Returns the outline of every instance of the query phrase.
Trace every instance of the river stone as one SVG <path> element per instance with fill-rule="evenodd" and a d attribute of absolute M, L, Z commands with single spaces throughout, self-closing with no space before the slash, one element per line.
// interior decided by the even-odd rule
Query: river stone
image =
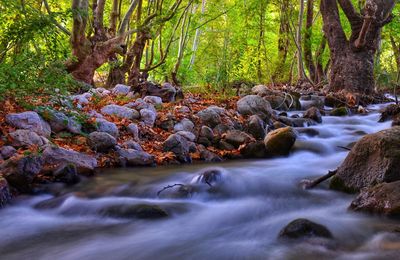
<path fill-rule="evenodd" d="M 55 165 L 72 164 L 76 166 L 79 174 L 90 174 L 94 171 L 97 166 L 97 160 L 93 157 L 89 155 L 66 149 L 57 147 L 48 146 L 43 152 L 43 158 L 46 164 Z"/>
<path fill-rule="evenodd" d="M 163 103 L 161 98 L 156 96 L 147 96 L 143 98 L 144 101 L 151 104 L 156 105 L 161 105 Z"/>
<path fill-rule="evenodd" d="M 305 118 L 311 119 L 318 123 L 322 123 L 322 117 L 321 113 L 319 109 L 315 107 L 311 107 L 306 111 L 305 112 L 303 116 Z"/>
<path fill-rule="evenodd" d="M 319 237 L 331 239 L 333 238 L 332 233 L 324 226 L 306 219 L 296 219 L 290 223 L 281 230 L 279 234 L 279 238 L 284 239 L 299 239 L 306 238 Z"/>
<path fill-rule="evenodd" d="M 261 139 L 265 138 L 266 133 L 265 124 L 263 120 L 257 115 L 253 115 L 248 119 L 247 126 L 247 132 L 257 139 Z"/>
<path fill-rule="evenodd" d="M 138 119 L 141 117 L 140 116 L 139 112 L 135 110 L 124 106 L 114 105 L 107 105 L 101 109 L 101 113 L 105 114 L 106 115 L 116 116 L 117 117 L 131 120 L 134 119 Z"/>
<path fill-rule="evenodd" d="M 127 128 L 128 132 L 132 135 L 134 140 L 138 141 L 139 139 L 139 128 L 137 124 L 133 123 L 132 123 L 127 126 Z"/>
<path fill-rule="evenodd" d="M 44 137 L 38 135 L 37 133 L 30 130 L 25 130 L 19 129 L 9 134 L 10 137 L 12 141 L 11 144 L 15 147 L 24 147 L 22 146 L 28 147 L 33 145 L 42 146 L 46 145 L 49 141 Z"/>
<path fill-rule="evenodd" d="M 11 198 L 11 195 L 8 183 L 1 175 L 0 178 L 0 208 L 4 207 L 6 205 L 10 202 Z"/>
<path fill-rule="evenodd" d="M 93 150 L 99 152 L 107 152 L 114 148 L 116 146 L 117 142 L 115 138 L 109 134 L 104 132 L 93 132 L 91 133 L 90 133 L 87 139 L 88 146 Z"/>
<path fill-rule="evenodd" d="M 57 133 L 62 131 L 66 129 L 68 124 L 69 120 L 68 116 L 61 112 L 53 110 L 47 109 L 46 109 L 41 112 L 41 113 L 44 118 L 49 122 L 51 129 L 54 133 Z"/>
<path fill-rule="evenodd" d="M 190 153 L 189 141 L 185 138 L 182 136 L 178 134 L 171 134 L 166 140 L 163 145 L 163 151 L 166 152 L 173 152 L 179 161 L 183 163 L 191 163 L 192 160 L 189 153 Z"/>
<path fill-rule="evenodd" d="M 341 107 L 333 109 L 330 113 L 331 116 L 346 116 L 350 115 L 350 110 L 346 107 Z"/>
<path fill-rule="evenodd" d="M 118 137 L 119 133 L 119 131 L 117 125 L 104 119 L 98 118 L 96 120 L 96 128 L 98 132 L 103 132 L 107 133 L 116 138 Z"/>
<path fill-rule="evenodd" d="M 383 122 L 397 118 L 400 113 L 400 106 L 396 104 L 391 104 L 384 108 L 381 112 L 381 116 L 379 120 L 379 122 Z"/>
<path fill-rule="evenodd" d="M 112 90 L 112 94 L 117 95 L 127 95 L 130 91 L 131 87 L 126 85 L 121 84 L 117 84 Z"/>
<path fill-rule="evenodd" d="M 139 111 L 141 112 L 140 113 L 141 119 L 147 126 L 153 127 L 156 120 L 157 114 L 157 113 L 152 110 L 147 109 L 143 109 Z"/>
<path fill-rule="evenodd" d="M 78 171 L 75 165 L 73 164 L 66 164 L 59 166 L 54 172 L 53 170 L 53 175 L 55 179 L 55 181 L 65 183 L 69 185 L 72 185 L 77 183 L 80 181 L 80 177 L 78 175 Z"/>
<path fill-rule="evenodd" d="M 184 131 L 193 132 L 194 130 L 194 124 L 191 120 L 184 118 L 178 123 L 174 125 L 174 132 Z"/>
<path fill-rule="evenodd" d="M 244 132 L 237 130 L 229 130 L 224 136 L 224 140 L 237 148 L 241 145 L 249 142 L 253 140 L 254 139 Z"/>
<path fill-rule="evenodd" d="M 14 113 L 6 115 L 6 122 L 14 127 L 21 129 L 29 130 L 43 136 L 48 137 L 51 135 L 51 128 L 49 124 L 40 117 L 38 113 L 31 111 L 26 111 L 28 112 L 18 113 Z"/>
<path fill-rule="evenodd" d="M 284 127 L 286 128 L 281 128 L 268 133 L 264 140 L 264 142 L 267 152 L 268 155 L 275 156 L 281 156 L 288 155 L 295 142 L 297 137 L 296 133 L 293 128 L 289 127 Z"/>
<path fill-rule="evenodd" d="M 315 95 L 303 95 L 305 96 L 301 96 L 299 102 L 300 100 L 301 108 L 302 110 L 306 110 L 312 107 L 315 107 L 323 110 L 325 102 L 324 97 Z"/>
<path fill-rule="evenodd" d="M 155 163 L 155 159 L 154 156 L 142 151 L 131 149 L 118 149 L 118 153 L 120 161 L 121 166 L 151 166 Z"/>
<path fill-rule="evenodd" d="M 334 189 L 350 192 L 357 192 L 366 187 L 370 187 L 383 182 L 392 182 L 400 180 L 400 127 L 396 126 L 386 130 L 381 131 L 377 133 L 366 135 L 356 143 L 344 161 L 338 169 L 336 175 L 331 179 L 330 187 Z"/>
<path fill-rule="evenodd" d="M 224 160 L 221 157 L 214 153 L 210 151 L 203 147 L 199 149 L 200 153 L 200 158 L 206 162 L 221 162 Z"/>
<path fill-rule="evenodd" d="M 360 193 L 357 198 L 353 200 L 350 206 L 351 210 L 383 215 L 391 217 L 400 217 L 400 181 L 395 182 L 387 183 L 382 183 L 372 187 L 362 189 Z"/>
<path fill-rule="evenodd" d="M 188 141 L 193 142 L 196 140 L 196 136 L 191 132 L 185 131 L 180 131 L 176 133 L 176 134 L 180 135 L 188 140 Z"/>
<path fill-rule="evenodd" d="M 263 120 L 268 119 L 271 117 L 272 113 L 272 109 L 270 103 L 261 97 L 257 95 L 249 95 L 240 99 L 237 103 L 237 109 L 240 114 L 245 115 L 256 115 L 260 116 Z"/>
<path fill-rule="evenodd" d="M 212 129 L 210 127 L 206 126 L 202 126 L 200 130 L 199 136 L 202 137 L 204 137 L 211 141 L 214 139 L 214 133 Z"/>
<path fill-rule="evenodd" d="M 0 148 L 0 154 L 2 158 L 6 160 L 13 156 L 17 151 L 14 147 L 10 146 L 4 146 Z"/>
<path fill-rule="evenodd" d="M 143 149 L 140 144 L 132 140 L 129 140 L 125 142 L 122 144 L 122 148 L 123 147 L 127 149 L 132 149 L 138 151 L 143 151 Z"/>
<path fill-rule="evenodd" d="M 218 111 L 218 110 L 212 108 L 208 108 L 198 112 L 197 115 L 200 119 L 201 123 L 210 127 L 214 127 L 221 123 L 221 119 L 220 114 Z"/>
<path fill-rule="evenodd" d="M 157 219 L 167 217 L 168 213 L 163 209 L 156 205 L 152 205 L 140 204 L 138 205 L 116 205 L 110 206 L 101 210 L 100 213 L 103 215 L 116 218 L 129 218 L 150 219 Z"/>
<path fill-rule="evenodd" d="M 245 158 L 253 159 L 256 158 L 263 158 L 267 157 L 267 151 L 265 145 L 263 141 L 255 141 L 257 142 L 252 142 L 247 144 L 243 147 L 240 150 L 241 155 Z"/>
<path fill-rule="evenodd" d="M 264 85 L 257 85 L 253 87 L 251 91 L 254 95 L 264 96 L 272 93 L 272 91 L 268 89 L 268 87 Z"/>
<path fill-rule="evenodd" d="M 220 140 L 218 144 L 218 148 L 222 150 L 231 151 L 235 150 L 235 146 L 229 143 L 224 140 Z"/>

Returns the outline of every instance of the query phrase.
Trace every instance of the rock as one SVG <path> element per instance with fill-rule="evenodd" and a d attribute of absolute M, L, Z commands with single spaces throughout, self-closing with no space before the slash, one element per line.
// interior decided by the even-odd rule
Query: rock
<path fill-rule="evenodd" d="M 48 122 L 49 122 L 51 129 L 54 133 L 57 133 L 62 131 L 66 129 L 69 121 L 69 118 L 63 113 L 58 111 L 47 109 L 42 110 L 44 111 L 40 111 L 43 118 Z"/>
<path fill-rule="evenodd" d="M 399 154 L 400 150 L 400 127 L 395 126 L 389 129 L 365 136 L 356 143 L 344 161 L 338 169 L 336 174 L 332 179 L 330 185 L 331 188 L 348 192 L 357 192 L 366 187 L 370 187 L 377 184 L 385 182 L 392 182 L 400 180 L 400 158 Z"/>
<path fill-rule="evenodd" d="M 127 95 L 130 91 L 131 87 L 129 86 L 127 86 L 122 84 L 118 84 L 111 90 L 112 94 L 117 95 Z"/>
<path fill-rule="evenodd" d="M 312 107 L 315 107 L 319 109 L 323 109 L 324 108 L 324 104 L 325 102 L 324 97 L 315 95 L 304 95 L 306 96 L 301 96 L 300 99 L 301 108 L 302 110 L 306 110 Z"/>
<path fill-rule="evenodd" d="M 375 186 L 367 188 L 362 189 L 360 194 L 352 202 L 350 206 L 352 210 L 387 216 L 392 217 L 396 217 L 400 216 L 400 180 L 395 182 L 387 183 L 381 183 Z"/>
<path fill-rule="evenodd" d="M 104 119 L 97 118 L 96 121 L 96 128 L 98 132 L 103 132 L 107 133 L 116 138 L 118 137 L 119 133 L 118 127 L 115 124 Z"/>
<path fill-rule="evenodd" d="M 99 152 L 107 152 L 114 148 L 116 146 L 117 142 L 115 138 L 109 134 L 104 132 L 93 132 L 91 133 L 90 133 L 87 139 L 88 146 L 93 150 Z"/>
<path fill-rule="evenodd" d="M 381 116 L 379 120 L 379 122 L 383 122 L 394 119 L 395 118 L 400 114 L 400 106 L 395 104 L 392 104 L 384 108 L 381 112 Z"/>
<path fill-rule="evenodd" d="M 194 142 L 196 140 L 196 136 L 191 132 L 185 131 L 180 131 L 176 133 L 176 134 L 180 135 L 185 138 L 189 141 Z"/>
<path fill-rule="evenodd" d="M 65 183 L 69 185 L 72 185 L 77 183 L 80 181 L 80 177 L 78 176 L 78 172 L 76 166 L 73 164 L 63 164 L 65 165 L 60 165 L 53 173 L 53 175 L 55 179 L 55 181 Z"/>
<path fill-rule="evenodd" d="M 216 154 L 208 150 L 203 147 L 199 149 L 200 151 L 200 158 L 205 161 L 208 162 L 221 162 L 223 161 L 221 157 L 220 157 Z"/>
<path fill-rule="evenodd" d="M 298 134 L 303 134 L 310 137 L 314 137 L 320 135 L 320 134 L 318 130 L 313 128 L 305 127 L 306 128 L 301 128 L 295 129 L 300 133 Z"/>
<path fill-rule="evenodd" d="M 156 121 L 157 126 L 166 131 L 170 131 L 174 130 L 175 124 L 175 120 L 174 116 L 170 115 L 167 115 L 167 118 Z M 180 127 L 179 129 L 181 129 Z M 178 131 L 178 128 L 177 129 Z"/>
<path fill-rule="evenodd" d="M 200 136 L 197 141 L 197 143 L 203 145 L 207 147 L 212 145 L 212 141 L 211 141 L 205 137 L 202 137 Z"/>
<path fill-rule="evenodd" d="M 81 134 L 82 132 L 82 125 L 73 117 L 72 117 L 68 119 L 67 130 L 72 133 L 75 134 Z"/>
<path fill-rule="evenodd" d="M 178 123 L 174 126 L 174 132 L 184 131 L 193 132 L 194 130 L 194 124 L 191 120 L 184 118 Z"/>
<path fill-rule="evenodd" d="M 114 105 L 107 105 L 101 109 L 101 113 L 105 114 L 106 115 L 116 116 L 117 117 L 131 120 L 134 119 L 138 119 L 141 117 L 140 116 L 139 112 L 135 110 L 124 106 Z"/>
<path fill-rule="evenodd" d="M 19 129 L 9 134 L 10 137 L 12 141 L 11 144 L 15 147 L 28 147 L 33 145 L 42 146 L 43 146 L 49 142 L 46 138 L 43 137 L 38 135 L 37 133 L 30 130 L 25 130 Z"/>
<path fill-rule="evenodd" d="M 281 128 L 268 133 L 264 140 L 264 142 L 267 152 L 268 155 L 275 156 L 281 156 L 288 155 L 295 142 L 297 137 L 296 133 L 293 128 L 289 127 L 284 127 L 286 128 Z"/>
<path fill-rule="evenodd" d="M 72 164 L 76 166 L 79 174 L 90 174 L 94 171 L 97 166 L 97 161 L 94 157 L 81 153 L 72 150 L 68 150 L 63 148 L 48 146 L 43 152 L 43 158 L 46 164 L 55 165 Z"/>
<path fill-rule="evenodd" d="M 51 129 L 50 125 L 39 116 L 38 113 L 31 111 L 26 111 L 28 112 L 18 113 L 14 113 L 6 115 L 6 122 L 14 127 L 21 129 L 29 130 L 43 136 L 48 137 L 51 135 Z"/>
<path fill-rule="evenodd" d="M 0 208 L 4 207 L 6 205 L 10 202 L 11 198 L 11 194 L 8 183 L 4 178 L 0 176 Z"/>
<path fill-rule="evenodd" d="M 116 218 L 129 218 L 150 219 L 157 219 L 167 217 L 168 213 L 157 205 L 152 205 L 140 204 L 138 205 L 115 205 L 102 209 L 100 213 L 103 215 Z"/>
<path fill-rule="evenodd" d="M 128 132 L 133 136 L 134 140 L 138 141 L 139 139 L 139 129 L 137 124 L 133 123 L 132 123 L 127 126 L 127 128 Z"/>
<path fill-rule="evenodd" d="M 141 119 L 147 126 L 153 127 L 156 120 L 157 114 L 157 113 L 151 110 L 147 109 L 143 109 L 139 111 L 141 112 L 140 113 Z"/>
<path fill-rule="evenodd" d="M 272 91 L 268 89 L 268 87 L 264 85 L 257 85 L 253 87 L 251 91 L 253 93 L 251 94 L 262 96 L 268 95 L 272 93 Z"/>
<path fill-rule="evenodd" d="M 207 169 L 198 176 L 196 180 L 197 183 L 201 183 L 206 184 L 211 186 L 216 183 L 220 182 L 222 179 L 222 172 L 218 168 L 216 169 L 210 168 L 212 169 Z"/>
<path fill-rule="evenodd" d="M 191 109 L 189 107 L 185 106 L 176 106 L 174 110 L 179 113 L 191 113 Z"/>
<path fill-rule="evenodd" d="M 222 150 L 225 150 L 230 151 L 235 150 L 235 146 L 233 146 L 233 145 L 229 143 L 224 140 L 220 140 L 218 144 L 218 148 Z"/>
<path fill-rule="evenodd" d="M 118 149 L 118 153 L 120 161 L 121 166 L 150 166 L 154 165 L 155 161 L 155 157 L 145 152 L 139 150 L 129 149 Z"/>
<path fill-rule="evenodd" d="M 254 138 L 258 139 L 262 139 L 265 138 L 266 131 L 265 126 L 266 128 L 264 121 L 257 115 L 252 115 L 248 120 L 247 125 L 247 129 L 246 127 L 247 133 L 251 134 Z"/>
<path fill-rule="evenodd" d="M 122 148 L 123 147 L 127 149 L 132 149 L 138 151 L 143 151 L 143 149 L 140 144 L 132 140 L 129 140 L 125 142 L 122 144 Z"/>
<path fill-rule="evenodd" d="M 163 83 L 161 89 L 160 94 L 159 92 L 159 97 L 161 97 L 164 103 L 165 101 L 166 103 L 175 101 L 175 97 L 177 92 L 175 88 L 169 83 Z"/>
<path fill-rule="evenodd" d="M 275 93 L 273 94 L 264 96 L 263 98 L 269 102 L 272 108 L 276 110 L 285 111 L 289 110 L 289 107 L 287 106 L 291 105 L 286 103 L 290 101 L 289 99 L 286 99 L 285 95 L 283 95 L 280 93 Z"/>
<path fill-rule="evenodd" d="M 244 132 L 236 130 L 229 130 L 224 136 L 224 140 L 232 145 L 237 148 L 241 145 L 249 142 L 253 140 L 249 135 Z"/>
<path fill-rule="evenodd" d="M 157 96 L 147 96 L 143 98 L 144 101 L 151 104 L 156 105 L 161 105 L 163 103 L 161 98 Z"/>
<path fill-rule="evenodd" d="M 313 126 L 317 124 L 314 120 L 307 118 L 290 118 L 290 120 L 292 124 L 293 127 L 304 127 Z"/>
<path fill-rule="evenodd" d="M 89 104 L 89 100 L 92 96 L 92 94 L 90 93 L 82 93 L 84 94 L 72 96 L 72 100 L 76 103 L 78 108 L 80 109 L 85 105 Z"/>
<path fill-rule="evenodd" d="M 237 109 L 240 114 L 245 115 L 256 115 L 260 116 L 263 120 L 269 119 L 271 117 L 272 113 L 272 109 L 270 103 L 261 97 L 257 95 L 250 95 L 242 98 L 237 102 Z"/>
<path fill-rule="evenodd" d="M 319 109 L 315 107 L 311 107 L 306 111 L 305 112 L 303 116 L 305 118 L 311 119 L 318 123 L 322 123 L 322 117 L 321 113 Z"/>
<path fill-rule="evenodd" d="M 6 160 L 13 156 L 17 151 L 14 147 L 10 146 L 4 146 L 0 148 L 0 154 L 2 158 Z"/>
<path fill-rule="evenodd" d="M 143 109 L 148 109 L 154 111 L 156 113 L 157 111 L 154 106 L 153 104 L 145 102 L 143 99 L 139 98 L 132 102 L 131 102 L 123 106 L 126 107 L 131 108 L 136 110 L 139 111 Z"/>
<path fill-rule="evenodd" d="M 316 237 L 320 237 L 329 239 L 333 239 L 332 233 L 324 226 L 306 219 L 296 219 L 290 223 L 281 230 L 279 234 L 279 238 L 284 239 L 299 239 Z"/>
<path fill-rule="evenodd" d="M 214 133 L 212 129 L 210 127 L 206 126 L 202 126 L 200 130 L 199 136 L 202 137 L 204 137 L 211 141 L 214 139 Z"/>
<path fill-rule="evenodd" d="M 214 127 L 221 123 L 221 119 L 220 114 L 214 109 L 208 108 L 198 112 L 197 115 L 200 119 L 202 124 L 212 127 Z"/>
<path fill-rule="evenodd" d="M 255 141 L 257 142 L 252 142 L 247 144 L 242 148 L 240 150 L 241 155 L 245 158 L 263 158 L 267 157 L 267 151 L 265 147 L 265 145 L 263 141 Z"/>
<path fill-rule="evenodd" d="M 346 107 L 341 107 L 333 109 L 330 113 L 331 116 L 346 116 L 350 115 L 350 110 Z"/>
<path fill-rule="evenodd" d="M 230 126 L 226 124 L 220 124 L 216 126 L 213 130 L 213 131 L 215 135 L 216 136 L 221 137 L 230 130 L 235 130 L 233 126 Z"/>
<path fill-rule="evenodd" d="M 164 143 L 163 145 L 163 149 L 166 153 L 170 151 L 174 153 L 178 160 L 179 161 L 183 163 L 190 163 L 192 160 L 189 153 L 190 153 L 189 148 L 189 143 L 186 138 L 185 138 L 180 135 L 176 134 L 171 134 Z"/>

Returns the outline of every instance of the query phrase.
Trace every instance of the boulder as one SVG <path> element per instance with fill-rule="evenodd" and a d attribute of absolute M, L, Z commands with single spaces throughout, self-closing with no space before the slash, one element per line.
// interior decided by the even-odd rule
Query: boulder
<path fill-rule="evenodd" d="M 21 129 L 29 130 L 43 136 L 48 137 L 51 135 L 51 128 L 49 124 L 40 117 L 38 113 L 31 111 L 26 111 L 28 112 L 18 113 L 14 113 L 6 115 L 6 122 L 14 127 Z"/>
<path fill-rule="evenodd" d="M 83 106 L 89 104 L 89 100 L 92 96 L 92 94 L 90 93 L 83 93 L 83 94 L 72 96 L 72 100 L 77 104 L 77 108 L 82 109 Z"/>
<path fill-rule="evenodd" d="M 284 94 L 283 96 L 281 93 L 272 93 L 274 94 L 266 95 L 263 98 L 269 102 L 272 108 L 276 110 L 285 111 L 289 110 L 289 107 L 287 107 L 291 104 L 289 103 L 290 99 L 287 99 Z M 288 103 L 290 104 L 287 104 Z"/>
<path fill-rule="evenodd" d="M 100 213 L 103 215 L 116 218 L 129 218 L 150 219 L 156 219 L 168 217 L 168 213 L 163 209 L 156 205 L 152 205 L 140 204 L 138 205 L 117 205 L 109 206 L 101 210 Z"/>
<path fill-rule="evenodd" d="M 315 107 L 310 107 L 312 108 L 307 109 L 304 114 L 303 117 L 306 118 L 311 119 L 318 123 L 322 123 L 322 117 L 321 113 L 319 109 Z"/>
<path fill-rule="evenodd" d="M 179 161 L 183 163 L 190 163 L 192 160 L 189 153 L 190 153 L 190 149 L 188 140 L 182 136 L 177 134 L 171 134 L 166 140 L 163 145 L 163 150 L 166 152 L 173 152 Z"/>
<path fill-rule="evenodd" d="M 212 129 L 210 127 L 206 126 L 202 126 L 200 130 L 199 136 L 202 137 L 204 137 L 211 141 L 214 139 L 214 133 Z"/>
<path fill-rule="evenodd" d="M 62 165 L 61 165 L 53 171 L 53 174 L 55 181 L 65 183 L 69 185 L 77 184 L 80 180 L 80 176 L 79 178 L 77 168 L 74 164 L 64 164 Z"/>
<path fill-rule="evenodd" d="M 288 155 L 295 142 L 297 137 L 296 133 L 293 128 L 289 127 L 284 127 L 286 128 L 281 128 L 268 133 L 264 140 L 265 147 L 267 151 L 267 154 L 273 156 L 281 156 Z"/>
<path fill-rule="evenodd" d="M 117 84 L 112 90 L 112 94 L 117 95 L 127 95 L 130 91 L 131 87 L 126 85 L 121 84 Z"/>
<path fill-rule="evenodd" d="M 249 95 L 240 99 L 237 103 L 237 109 L 240 114 L 245 115 L 256 115 L 260 116 L 263 120 L 269 119 L 271 117 L 272 113 L 272 109 L 270 103 L 261 97 L 257 95 Z"/>
<path fill-rule="evenodd" d="M 121 118 L 132 120 L 133 119 L 139 119 L 140 117 L 140 115 L 138 111 L 134 109 L 129 108 L 124 106 L 114 105 L 107 105 L 101 109 L 101 113 L 106 115 L 115 116 Z"/>
<path fill-rule="evenodd" d="M 174 102 L 176 97 L 177 91 L 173 85 L 169 83 L 163 83 L 161 87 L 161 91 L 160 91 L 158 96 L 162 98 L 162 101 L 167 103 L 170 102 Z"/>
<path fill-rule="evenodd" d="M 119 133 L 119 131 L 117 125 L 104 119 L 98 118 L 96 120 L 96 128 L 98 132 L 103 132 L 107 133 L 116 138 L 118 137 Z"/>
<path fill-rule="evenodd" d="M 4 178 L 0 176 L 0 208 L 4 207 L 6 205 L 10 202 L 11 198 L 11 194 L 8 183 Z"/>
<path fill-rule="evenodd" d="M 300 239 L 318 237 L 332 239 L 333 237 L 332 233 L 324 226 L 306 219 L 296 219 L 290 223 L 281 230 L 279 234 L 279 238 L 284 239 Z"/>
<path fill-rule="evenodd" d="M 147 96 L 143 98 L 144 101 L 151 104 L 156 105 L 161 105 L 163 103 L 161 97 L 155 96 Z"/>
<path fill-rule="evenodd" d="M 365 136 L 356 143 L 344 161 L 339 167 L 336 174 L 332 179 L 330 185 L 331 188 L 349 192 L 357 192 L 366 187 L 370 187 L 383 182 L 392 182 L 400 180 L 400 127 L 395 126 L 389 129 Z"/>
<path fill-rule="evenodd" d="M 20 129 L 8 134 L 11 139 L 11 145 L 15 147 L 28 147 L 33 145 L 42 146 L 46 145 L 49 141 L 44 137 L 38 135 L 37 133 L 30 130 L 24 130 Z"/>
<path fill-rule="evenodd" d="M 143 109 L 139 111 L 141 112 L 140 113 L 141 119 L 147 126 L 153 127 L 156 120 L 157 114 L 157 113 L 152 110 L 148 109 Z"/>
<path fill-rule="evenodd" d="M 397 117 L 398 118 L 399 113 L 400 115 L 400 106 L 396 104 L 392 104 L 388 106 L 381 110 L 381 116 L 379 120 L 379 122 L 383 122 L 394 119 Z"/>
<path fill-rule="evenodd" d="M 265 145 L 263 141 L 255 141 L 257 142 L 252 142 L 247 144 L 243 147 L 240 150 L 241 155 L 245 158 L 250 158 L 248 159 L 257 158 L 263 158 L 267 157 L 267 151 L 265 147 Z"/>
<path fill-rule="evenodd" d="M 253 140 L 253 138 L 244 132 L 237 130 L 230 130 L 223 136 L 225 141 L 233 145 L 233 146 L 237 148 L 241 145 L 249 142 Z"/>
<path fill-rule="evenodd" d="M 0 154 L 2 158 L 6 160 L 13 156 L 17 151 L 14 147 L 10 146 L 4 146 L 0 148 Z"/>
<path fill-rule="evenodd" d="M 193 122 L 191 120 L 184 118 L 179 123 L 175 124 L 174 128 L 174 132 L 184 131 L 193 132 L 195 127 Z"/>
<path fill-rule="evenodd" d="M 158 112 L 152 103 L 145 102 L 143 99 L 139 98 L 132 102 L 131 102 L 123 106 L 126 107 L 131 108 L 136 110 L 139 111 L 143 109 L 147 109 L 151 110 L 155 112 Z"/>
<path fill-rule="evenodd" d="M 54 133 L 57 133 L 62 131 L 66 129 L 68 124 L 69 120 L 68 116 L 61 112 L 53 110 L 48 109 L 44 109 L 41 113 L 42 117 L 48 122 L 49 122 L 51 129 Z"/>
<path fill-rule="evenodd" d="M 200 119 L 201 123 L 210 127 L 214 127 L 221 123 L 221 118 L 220 114 L 214 109 L 208 108 L 198 112 L 197 115 Z"/>
<path fill-rule="evenodd" d="M 134 140 L 138 141 L 139 139 L 139 129 L 137 124 L 133 123 L 132 123 L 127 126 L 127 128 L 128 132 L 132 135 Z"/>
<path fill-rule="evenodd" d="M 115 138 L 109 134 L 104 132 L 93 132 L 91 133 L 90 133 L 87 139 L 88 146 L 93 150 L 99 152 L 107 152 L 114 148 L 116 146 L 117 142 Z"/>
<path fill-rule="evenodd" d="M 155 161 L 155 160 L 154 156 L 142 151 L 131 149 L 118 149 L 118 153 L 121 166 L 150 166 L 154 165 Z"/>
<path fill-rule="evenodd" d="M 200 158 L 205 161 L 208 162 L 221 162 L 223 161 L 221 157 L 214 153 L 210 151 L 205 148 L 203 147 L 205 146 L 200 146 L 199 150 L 200 152 Z"/>
<path fill-rule="evenodd" d="M 382 183 L 372 187 L 362 189 L 359 195 L 351 202 L 350 209 L 357 211 L 364 212 L 381 215 L 392 217 L 396 217 L 400 216 L 400 180 L 395 182 L 387 183 Z"/>
<path fill-rule="evenodd" d="M 251 134 L 254 138 L 259 139 L 264 139 L 266 134 L 266 127 L 264 121 L 257 115 L 251 115 L 247 122 L 247 128 L 246 126 L 247 133 Z"/>
<path fill-rule="evenodd" d="M 90 174 L 94 171 L 97 166 L 97 160 L 93 157 L 89 155 L 66 149 L 57 147 L 48 146 L 43 152 L 43 158 L 46 164 L 49 164 L 54 166 L 66 164 L 71 164 L 75 165 L 79 174 Z"/>

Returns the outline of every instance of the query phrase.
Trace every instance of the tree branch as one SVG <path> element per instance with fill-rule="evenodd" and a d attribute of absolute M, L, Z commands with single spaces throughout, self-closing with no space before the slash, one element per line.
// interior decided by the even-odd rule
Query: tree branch
<path fill-rule="evenodd" d="M 48 0 L 43 0 L 43 3 L 47 12 L 50 16 L 50 18 L 52 21 L 57 27 L 58 28 L 64 33 L 69 36 L 71 35 L 71 32 L 69 31 L 55 20 L 53 16 L 53 13 L 52 13 L 49 5 L 47 1 Z"/>
<path fill-rule="evenodd" d="M 138 4 L 139 0 L 132 0 L 131 4 L 128 9 L 128 10 L 125 15 L 123 19 L 119 29 L 118 34 L 121 35 L 125 32 L 128 25 L 131 17 L 134 11 Z"/>
<path fill-rule="evenodd" d="M 350 0 L 338 0 L 340 6 L 345 14 L 351 25 L 352 29 L 356 28 L 361 23 L 362 19 L 361 15 L 357 12 Z"/>

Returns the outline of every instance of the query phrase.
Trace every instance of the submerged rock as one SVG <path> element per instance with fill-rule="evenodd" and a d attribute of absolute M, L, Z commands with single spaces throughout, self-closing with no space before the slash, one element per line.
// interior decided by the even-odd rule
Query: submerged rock
<path fill-rule="evenodd" d="M 240 114 L 245 115 L 256 115 L 260 116 L 263 120 L 268 119 L 271 117 L 272 113 L 272 109 L 270 103 L 261 97 L 257 95 L 249 95 L 240 99 L 237 103 L 237 109 Z"/>
<path fill-rule="evenodd" d="M 288 155 L 296 140 L 297 136 L 297 135 L 293 128 L 289 127 L 284 127 L 286 128 L 281 128 L 273 131 L 267 134 L 266 138 L 264 140 L 265 147 L 268 155 L 273 156 L 279 156 Z"/>
<path fill-rule="evenodd" d="M 29 111 L 21 113 L 16 113 L 8 114 L 6 117 L 6 122 L 11 125 L 17 128 L 22 129 L 29 130 L 43 136 L 48 137 L 51 135 L 51 128 L 49 124 L 40 117 L 38 113 L 32 111 Z"/>
<path fill-rule="evenodd" d="M 168 213 L 163 209 L 156 205 L 152 205 L 140 204 L 138 205 L 118 205 L 110 206 L 101 210 L 100 213 L 103 215 L 116 218 L 129 218 L 150 219 L 156 219 L 168 217 Z"/>
<path fill-rule="evenodd" d="M 400 158 L 399 154 L 400 150 L 400 127 L 392 127 L 392 128 L 368 135 L 364 137 L 356 143 L 345 160 L 338 169 L 336 175 L 331 179 L 330 187 L 334 189 L 350 192 L 356 192 L 366 187 L 370 187 L 383 182 L 392 182 L 400 180 Z"/>
<path fill-rule="evenodd" d="M 317 237 L 327 238 L 329 239 L 333 238 L 332 233 L 324 226 L 306 219 L 296 219 L 290 223 L 281 230 L 279 234 L 279 238 L 288 239 L 299 239 Z"/>
<path fill-rule="evenodd" d="M 341 107 L 333 109 L 330 113 L 331 116 L 346 116 L 350 115 L 350 110 L 346 107 Z"/>

